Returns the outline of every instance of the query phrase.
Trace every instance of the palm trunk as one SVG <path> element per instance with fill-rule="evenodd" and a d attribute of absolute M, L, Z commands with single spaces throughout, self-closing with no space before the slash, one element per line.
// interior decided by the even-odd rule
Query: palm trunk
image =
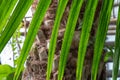
<path fill-rule="evenodd" d="M 48 49 L 48 44 L 51 34 L 54 21 L 55 17 L 56 10 L 58 5 L 58 0 L 52 0 L 52 2 L 45 16 L 43 23 L 42 23 L 40 31 L 39 31 L 35 42 L 34 45 L 33 49 L 31 51 L 28 59 L 26 65 L 27 66 L 24 72 L 23 76 L 23 80 L 45 80 L 46 78 L 47 59 Z M 81 10 L 77 25 L 76 24 L 76 29 L 74 35 L 74 36 L 71 47 L 67 63 L 64 75 L 63 80 L 77 80 L 75 79 L 76 71 L 76 64 L 77 58 L 78 46 L 80 34 L 81 29 L 80 28 L 81 21 L 83 20 L 83 16 L 85 9 L 86 4 L 86 0 L 85 0 Z M 93 56 L 93 49 L 95 33 L 96 33 L 98 17 L 100 12 L 101 6 L 102 1 L 100 0 L 99 1 L 99 3 L 96 12 L 93 27 L 91 31 L 91 35 L 90 38 L 89 43 L 86 54 L 85 59 L 84 65 L 83 72 L 82 80 L 90 80 L 91 78 L 91 67 Z M 51 78 L 51 80 L 57 80 L 58 63 L 59 59 L 59 55 L 61 47 L 61 45 L 65 29 L 65 27 L 67 20 L 72 0 L 69 0 L 69 2 L 64 13 L 60 26 L 58 38 L 57 42 L 57 46 L 55 54 L 54 62 L 53 67 Z M 98 72 L 98 76 L 97 80 L 105 80 L 106 78 L 105 74 L 106 70 L 104 60 L 103 62 L 104 53 L 105 53 L 103 49 L 103 54 L 101 60 Z M 34 0 L 34 2 L 32 6 L 32 11 L 34 16 L 34 11 L 35 11 L 38 0 Z"/>

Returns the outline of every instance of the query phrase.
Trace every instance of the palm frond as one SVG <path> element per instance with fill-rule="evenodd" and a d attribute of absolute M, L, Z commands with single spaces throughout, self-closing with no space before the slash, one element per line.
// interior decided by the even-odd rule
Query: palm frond
<path fill-rule="evenodd" d="M 52 33 L 50 41 L 49 51 L 48 55 L 48 59 L 47 72 L 47 80 L 51 79 L 50 78 L 50 76 L 52 68 L 53 61 L 54 57 L 54 53 L 56 48 L 56 44 L 58 32 L 59 27 L 62 16 L 66 6 L 68 2 L 68 0 L 60 0 L 59 2 L 57 11 L 55 20 Z"/>
<path fill-rule="evenodd" d="M 89 0 L 87 3 L 86 9 L 83 21 L 82 30 L 79 44 L 78 57 L 77 63 L 76 78 L 77 80 L 81 80 L 83 66 L 84 60 L 85 55 L 87 46 L 90 33 L 93 21 L 95 12 L 98 2 L 98 0 L 94 0 L 93 2 L 93 0 Z"/>
<path fill-rule="evenodd" d="M 14 33 L 30 7 L 33 1 L 34 0 L 0 0 L 0 23 L 1 21 L 0 28 L 0 53 L 10 39 L 13 34 Z M 103 0 L 103 2 L 99 18 L 98 28 L 96 36 L 94 48 L 94 52 L 91 76 L 91 80 L 96 80 L 98 71 L 99 64 L 104 45 L 105 40 L 108 27 L 109 23 L 114 0 Z M 19 59 L 18 59 L 16 71 L 14 76 L 14 80 L 18 80 L 19 74 L 20 76 L 21 71 L 24 67 L 24 64 L 27 58 L 28 54 L 35 39 L 37 33 L 43 20 L 47 10 L 52 0 L 39 0 L 39 2 L 35 13 L 33 17 L 23 46 L 21 52 Z M 58 72 L 58 80 L 62 80 L 63 78 L 64 73 L 69 52 L 73 36 L 74 32 L 77 22 L 78 17 L 80 13 L 81 7 L 83 3 L 84 0 L 72 0 L 72 4 L 70 8 L 71 8 L 69 14 L 65 32 L 63 40 L 62 45 L 60 56 Z M 76 74 L 76 80 L 81 80 L 83 73 L 82 75 L 84 60 L 88 45 L 88 42 L 92 26 L 97 5 L 99 0 L 87 0 L 87 2 L 85 12 L 83 19 L 82 29 L 80 39 L 78 51 L 78 56 Z M 50 76 L 51 76 L 53 62 L 57 39 L 58 33 L 58 31 L 62 17 L 66 7 L 69 0 L 58 0 L 58 6 L 55 18 L 53 29 L 50 41 L 50 44 L 48 54 L 48 58 L 47 71 L 46 76 L 47 74 L 46 80 L 50 80 Z M 117 78 L 119 68 L 120 48 L 120 5 L 119 8 L 119 12 L 118 16 L 116 33 L 115 46 L 115 53 L 113 57 L 113 80 L 116 80 Z"/>
<path fill-rule="evenodd" d="M 4 31 L 1 33 L 0 38 L 0 53 L 4 47 L 11 37 L 16 30 L 20 23 L 24 17 L 26 13 L 30 7 L 31 3 L 32 5 L 33 0 L 25 1 L 27 0 L 19 0 L 19 1 L 14 11 L 13 12 L 13 13 L 5 27 Z"/>
<path fill-rule="evenodd" d="M 17 1 L 19 0 L 4 0 L 1 2 L 0 11 L 0 16 L 1 14 L 0 19 L 0 23 L 1 21 L 0 28 L 0 33 L 1 33 L 3 29 L 6 24 L 8 19 L 9 19 L 10 15 L 12 15 L 12 12 L 15 7 L 16 4 L 17 6 Z M 7 2 L 7 3 L 6 4 L 6 2 Z"/>
<path fill-rule="evenodd" d="M 105 40 L 106 38 L 106 34 L 107 32 L 110 19 L 111 13 L 112 8 L 114 0 L 108 1 L 110 0 L 104 0 L 103 3 L 101 12 L 99 17 L 98 30 L 97 31 L 95 43 L 94 54 L 92 68 L 92 80 L 96 80 L 98 68 L 101 56 L 104 45 Z"/>
<path fill-rule="evenodd" d="M 40 27 L 42 21 L 48 8 L 51 1 L 52 0 L 40 0 L 35 13 L 33 17 L 32 21 L 29 28 L 28 33 L 25 40 L 24 44 L 22 48 L 21 54 L 17 63 L 18 64 L 17 67 L 16 72 L 14 78 L 14 80 L 18 80 L 18 78 L 23 67 L 26 59 L 27 59 L 27 57 L 33 43 L 37 33 Z"/>
<path fill-rule="evenodd" d="M 64 37 L 62 44 L 62 47 L 60 55 L 59 65 L 58 76 L 58 80 L 62 80 L 63 76 L 66 63 L 68 55 L 72 40 L 75 28 L 79 14 L 83 1 L 84 0 L 73 0 L 71 8 L 69 15 L 68 20 L 66 27 L 66 29 Z M 74 12 L 76 13 L 73 13 Z"/>

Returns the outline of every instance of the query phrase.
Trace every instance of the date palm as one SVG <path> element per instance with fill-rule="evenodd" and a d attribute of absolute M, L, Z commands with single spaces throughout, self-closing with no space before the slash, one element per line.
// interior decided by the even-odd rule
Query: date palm
<path fill-rule="evenodd" d="M 113 3 L 114 0 L 108 1 L 110 0 L 88 0 L 90 1 L 84 0 L 41 0 L 39 1 L 35 0 L 34 4 L 38 4 L 37 6 L 33 4 L 33 6 L 37 10 L 33 9 L 33 13 L 34 12 L 32 21 L 29 27 L 29 30 L 26 37 L 20 56 L 17 63 L 17 67 L 16 71 L 14 75 L 14 80 L 17 80 L 20 74 L 24 64 L 27 58 L 26 66 L 27 66 L 24 72 L 23 79 L 24 80 L 30 80 L 50 80 L 48 79 L 57 80 L 81 80 L 79 79 L 86 80 L 105 80 L 105 67 L 104 58 L 105 52 L 103 49 L 108 26 L 110 19 L 111 11 Z M 13 1 L 9 1 L 14 4 L 7 4 L 10 6 L 10 10 L 8 6 L 5 10 L 9 10 L 4 21 L 4 24 L 0 25 L 0 51 L 2 51 L 4 47 L 9 40 L 10 38 L 17 28 L 31 4 L 32 4 L 33 0 L 28 1 L 24 0 L 19 0 L 17 3 L 17 0 Z M 118 28 L 117 30 L 115 50 L 114 60 L 113 58 L 114 64 L 113 79 L 115 80 L 117 78 L 118 68 L 119 65 L 115 64 L 119 62 L 119 30 Z M 5 4 L 3 0 L 0 2 L 2 2 L 0 6 L 0 10 L 3 10 Z M 12 13 L 12 10 L 15 5 L 16 2 L 17 4 Z M 119 21 L 120 18 L 118 18 L 118 22 L 117 24 L 119 29 Z M 3 11 L 2 16 L 6 15 L 5 14 L 5 11 Z M 4 17 L 0 17 L 1 22 L 3 18 Z M 31 50 L 31 47 L 34 41 L 34 44 Z M 28 58 L 27 59 L 28 53 L 30 53 Z M 50 43 L 48 48 L 48 43 Z"/>

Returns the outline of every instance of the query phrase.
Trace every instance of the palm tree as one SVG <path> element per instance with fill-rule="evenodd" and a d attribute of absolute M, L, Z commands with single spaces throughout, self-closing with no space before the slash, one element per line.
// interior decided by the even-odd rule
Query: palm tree
<path fill-rule="evenodd" d="M 104 57 L 106 52 L 107 51 L 103 50 L 105 39 L 106 34 L 110 18 L 111 11 L 113 3 L 113 0 L 109 1 L 109 0 L 102 1 L 104 0 L 94 0 L 94 3 L 92 0 L 86 1 L 88 0 L 65 0 L 67 1 L 61 0 L 62 1 L 56 0 L 34 0 L 34 2 L 32 6 L 33 14 L 33 18 L 29 28 L 20 56 L 17 63 L 17 67 L 16 71 L 14 75 L 14 80 L 17 80 L 22 69 L 25 61 L 27 58 L 26 66 L 27 66 L 24 72 L 23 76 L 23 80 L 50 80 L 48 79 L 55 80 L 81 80 L 79 79 L 86 80 L 105 80 L 106 76 L 105 75 L 105 66 Z M 4 19 L 4 24 L 0 25 L 0 51 L 2 51 L 5 45 L 8 41 L 12 35 L 23 18 L 28 9 L 32 3 L 33 0 L 26 1 L 22 0 L 17 1 L 17 0 L 13 1 L 9 1 L 14 4 L 8 4 L 10 7 L 10 9 L 6 16 L 5 21 Z M 119 49 L 119 30 L 116 36 L 116 41 L 115 52 L 116 54 L 114 55 L 115 59 L 113 59 L 115 65 L 114 66 L 113 79 L 115 80 L 117 78 L 118 68 L 119 65 L 116 65 L 116 63 L 119 63 Z M 5 5 L 3 0 L 0 7 L 0 9 L 3 9 Z M 18 3 L 15 9 L 11 12 L 15 5 L 15 3 Z M 2 14 L 2 16 L 6 15 L 4 14 L 5 10 Z M 118 19 L 118 28 L 119 26 L 119 17 Z M 3 17 L 0 17 L 1 22 L 3 18 Z M 28 58 L 27 59 L 28 53 L 30 53 Z M 7 11 L 9 8 L 4 9 Z M 32 44 L 33 42 L 34 42 L 33 47 Z M 49 48 L 48 46 L 49 43 Z"/>
<path fill-rule="evenodd" d="M 31 74 L 32 79 L 37 80 L 38 78 L 38 80 L 42 79 L 41 80 L 45 79 L 46 76 L 42 76 L 47 74 L 44 72 L 46 72 L 47 66 L 43 68 L 40 66 L 47 64 L 47 63 L 46 59 L 43 58 L 44 57 L 47 58 L 47 48 L 45 49 L 44 45 L 46 45 L 46 43 L 45 41 L 50 39 L 51 32 L 53 25 L 53 24 L 55 17 L 56 10 L 58 5 L 58 1 L 57 0 L 53 0 L 47 12 L 43 22 L 41 26 L 41 28 L 37 36 L 39 36 L 40 37 L 38 41 L 40 40 L 40 44 L 39 42 L 35 43 L 36 44 L 36 48 L 38 48 L 38 45 L 41 46 L 41 50 L 43 47 L 45 51 L 43 51 L 42 56 L 44 53 L 44 56 L 42 58 L 44 59 L 42 60 L 37 56 L 41 53 L 34 51 L 36 52 L 29 52 L 32 54 L 29 57 L 26 70 L 28 72 L 25 72 L 25 78 L 27 73 L 29 77 L 30 75 L 28 74 Z M 84 10 L 85 10 L 86 1 L 84 1 L 84 5 L 82 7 L 81 14 L 79 16 L 79 20 L 76 26 L 76 29 L 74 35 L 74 39 L 71 46 L 70 52 L 70 56 L 68 58 L 67 65 L 65 71 L 64 78 L 62 79 L 67 80 L 75 80 L 75 75 L 77 56 L 78 46 L 80 34 L 79 34 L 81 30 L 78 28 L 82 25 L 79 24 L 81 23 L 80 20 L 82 21 L 83 19 Z M 90 72 L 91 68 L 93 54 L 93 39 L 95 36 L 96 29 L 98 23 L 96 22 L 98 18 L 98 16 L 100 12 L 102 1 L 100 1 L 98 6 L 97 8 L 96 15 L 94 23 L 96 25 L 93 25 L 95 28 L 93 28 L 91 34 L 91 38 L 90 40 L 92 43 L 89 44 L 85 61 L 84 69 L 83 70 L 83 74 L 84 74 L 82 78 L 84 80 L 88 80 L 90 79 L 91 71 Z M 63 16 L 60 26 L 60 28 L 57 43 L 57 49 L 55 53 L 54 63 L 54 67 L 52 73 L 52 79 L 55 80 L 57 79 L 58 66 L 58 62 L 60 54 L 59 54 L 62 42 L 64 32 L 66 23 L 68 16 L 70 8 L 71 2 L 70 0 L 67 5 L 66 9 L 63 15 L 64 17 Z M 99 74 L 99 79 L 97 80 L 105 80 L 106 76 L 105 75 L 105 64 L 102 58 L 101 63 L 101 65 L 100 65 L 102 69 L 100 69 Z M 34 0 L 34 2 L 32 8 L 33 14 L 34 12 L 38 1 L 36 0 Z M 42 68 L 44 71 L 41 72 Z M 41 38 L 40 36 L 45 36 Z M 40 45 L 45 44 L 42 46 Z M 24 78 L 23 80 L 25 80 Z M 27 78 L 26 80 L 28 80 Z"/>

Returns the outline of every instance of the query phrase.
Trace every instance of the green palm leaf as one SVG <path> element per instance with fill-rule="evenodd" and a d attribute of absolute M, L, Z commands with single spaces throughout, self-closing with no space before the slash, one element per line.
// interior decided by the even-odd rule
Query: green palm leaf
<path fill-rule="evenodd" d="M 10 39 L 13 34 L 14 33 L 30 7 L 33 1 L 34 0 L 0 0 L 0 23 L 1 21 L 0 28 L 0 53 Z M 40 27 L 41 23 L 50 4 L 52 0 L 39 0 L 39 3 L 36 10 L 29 28 L 29 30 L 24 43 L 19 59 L 18 59 L 16 71 L 14 76 L 14 80 L 18 80 L 18 78 L 21 72 L 24 67 L 25 59 L 26 61 L 29 52 L 33 43 L 37 33 Z M 94 80 L 96 80 L 97 73 L 98 69 L 98 64 L 99 66 L 100 59 L 104 45 L 106 35 L 108 27 L 109 22 L 110 20 L 110 16 L 114 0 L 103 0 L 102 10 L 101 11 L 99 19 L 98 29 L 95 42 L 94 56 L 93 60 L 92 69 L 92 75 L 91 79 Z M 87 0 L 87 4 L 83 20 L 82 30 L 79 44 L 78 55 L 77 65 L 76 76 L 76 80 L 81 80 L 83 67 L 84 59 L 88 43 L 90 33 L 93 22 L 94 16 L 98 2 L 100 0 Z M 70 47 L 74 32 L 77 20 L 81 7 L 82 4 L 84 0 L 72 0 L 72 4 L 69 15 L 66 27 L 66 29 L 63 41 L 62 46 L 60 57 L 59 67 L 58 76 L 58 80 L 62 80 L 64 73 L 65 68 L 67 59 L 69 53 Z M 52 35 L 50 41 L 50 45 L 48 55 L 47 75 L 47 76 L 46 80 L 50 80 L 51 73 L 55 50 L 56 48 L 56 44 L 58 32 L 59 27 L 61 19 L 65 10 L 67 4 L 69 0 L 59 0 L 58 7 L 57 11 L 53 28 Z M 117 78 L 119 68 L 120 48 L 120 5 L 119 7 L 119 11 L 117 25 L 116 33 L 115 46 L 115 53 L 113 57 L 113 80 L 116 80 Z"/>
<path fill-rule="evenodd" d="M 83 66 L 84 60 L 85 55 L 87 46 L 90 33 L 93 21 L 95 12 L 97 6 L 98 0 L 93 0 L 95 1 L 91 0 L 88 0 L 85 13 L 83 21 L 82 29 L 82 33 L 81 34 L 79 46 L 78 55 L 77 65 L 76 78 L 77 80 L 81 80 Z"/>
<path fill-rule="evenodd" d="M 0 19 L 0 23 L 1 21 L 0 28 L 0 34 L 1 32 L 2 31 L 4 27 L 7 22 L 7 21 L 12 13 L 13 10 L 16 4 L 16 2 L 19 0 L 3 0 L 0 7 L 0 16 L 1 14 Z"/>
<path fill-rule="evenodd" d="M 119 6 L 118 18 L 117 23 L 116 33 L 115 44 L 115 53 L 113 55 L 113 80 L 117 80 L 118 73 L 119 69 L 119 65 L 120 53 L 120 4 Z"/>
<path fill-rule="evenodd" d="M 14 10 L 12 15 L 8 21 L 7 26 L 6 24 L 4 31 L 1 33 L 0 38 L 0 53 L 4 47 L 11 37 L 16 30 L 20 23 L 24 17 L 29 8 L 33 1 L 34 0 L 26 0 L 28 1 L 24 0 L 19 0 L 19 1 L 15 9 L 16 10 Z"/>
<path fill-rule="evenodd" d="M 18 78 L 23 67 L 24 63 L 27 58 L 29 51 L 30 50 L 35 38 L 38 31 L 40 27 L 42 21 L 48 8 L 51 1 L 52 0 L 40 0 L 35 13 L 33 17 L 32 21 L 30 25 L 29 30 L 28 32 L 23 46 L 20 57 L 18 60 L 17 64 L 19 65 L 17 65 L 16 74 L 15 72 L 14 80 L 18 80 Z"/>
<path fill-rule="evenodd" d="M 92 68 L 92 80 L 96 80 L 96 79 L 98 68 L 99 63 L 101 58 L 101 54 L 103 49 L 105 40 L 108 27 L 110 19 L 111 13 L 112 8 L 114 0 L 108 1 L 110 0 L 104 0 L 103 3 L 102 8 L 99 19 L 98 29 L 96 37 L 95 44 L 94 54 Z"/>
<path fill-rule="evenodd" d="M 47 72 L 47 80 L 51 79 L 50 78 L 50 76 L 52 68 L 53 61 L 55 49 L 56 49 L 56 44 L 58 32 L 60 22 L 64 11 L 67 4 L 68 0 L 60 0 L 59 2 L 57 11 L 55 20 L 53 28 L 52 35 L 50 41 L 50 46 L 48 55 L 48 59 Z"/>
<path fill-rule="evenodd" d="M 69 51 L 73 36 L 75 28 L 79 14 L 81 7 L 81 6 L 83 2 L 83 0 L 73 0 L 71 8 L 69 15 L 68 20 L 66 27 L 66 29 L 64 37 L 62 44 L 62 47 L 60 55 L 59 67 L 58 74 L 58 80 L 62 80 L 62 79 L 64 72 L 65 67 L 67 58 L 68 56 Z"/>

